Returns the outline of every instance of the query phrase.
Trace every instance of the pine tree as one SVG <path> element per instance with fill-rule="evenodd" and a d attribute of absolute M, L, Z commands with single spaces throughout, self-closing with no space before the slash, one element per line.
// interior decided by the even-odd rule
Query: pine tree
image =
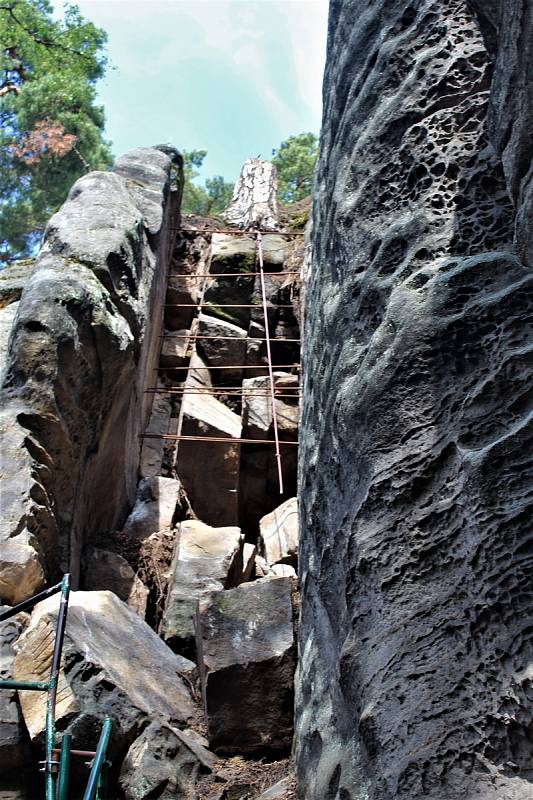
<path fill-rule="evenodd" d="M 103 139 L 104 118 L 103 109 L 95 104 L 95 83 L 105 73 L 106 59 L 103 51 L 107 34 L 82 17 L 77 7 L 67 6 L 63 22 L 52 19 L 52 7 L 48 0 L 0 0 L 0 261 L 29 254 L 35 247 L 47 220 L 64 200 L 69 189 L 76 179 L 90 169 L 105 169 L 111 162 L 110 146 Z"/>

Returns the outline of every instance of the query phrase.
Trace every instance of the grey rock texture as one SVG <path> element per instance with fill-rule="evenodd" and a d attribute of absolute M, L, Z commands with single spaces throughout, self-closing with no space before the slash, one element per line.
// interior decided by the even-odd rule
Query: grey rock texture
<path fill-rule="evenodd" d="M 103 590 L 111 590 L 143 619 L 145 619 L 148 596 L 148 590 L 125 559 L 119 554 L 99 548 L 92 548 L 84 561 L 84 589 L 92 591 Z"/>
<path fill-rule="evenodd" d="M 290 748 L 292 736 L 293 700 L 293 676 L 295 664 L 295 641 L 292 598 L 293 584 L 290 578 L 275 578 L 264 581 L 254 581 L 226 591 L 213 592 L 199 599 L 197 622 L 197 643 L 198 661 L 210 746 L 217 753 L 229 755 L 244 754 L 256 756 L 286 753 Z"/>
<path fill-rule="evenodd" d="M 9 347 L 0 408 L 0 426 L 3 442 L 0 470 L 2 474 L 0 568 L 7 548 L 7 559 L 17 560 L 19 577 L 27 593 L 37 589 L 45 574 L 51 578 L 69 567 L 77 584 L 82 546 L 91 533 L 119 527 L 135 495 L 140 446 L 139 434 L 147 422 L 153 396 L 144 392 L 158 355 L 165 276 L 171 253 L 170 221 L 176 219 L 180 158 L 176 152 L 173 158 L 156 149 L 138 148 L 118 160 L 113 172 L 91 172 L 75 183 L 64 205 L 48 224 L 34 271 L 23 289 Z M 20 600 L 20 588 L 1 586 L 6 602 Z M 37 557 L 42 571 L 34 569 Z"/>
<path fill-rule="evenodd" d="M 16 690 L 0 689 L 0 789 L 9 787 L 14 791 L 17 787 L 22 791 L 24 787 L 22 769 L 30 757 L 29 740 L 24 724 Z M 27 623 L 27 614 L 20 614 L 0 623 L 0 679 L 9 679 L 13 678 L 13 663 L 15 655 L 14 644 Z M 0 607 L 1 612 L 8 608 Z"/>
<path fill-rule="evenodd" d="M 533 797 L 531 671 L 533 653 L 531 539 L 531 310 L 531 142 L 531 2 L 333 0 L 330 9 L 323 131 L 314 198 L 303 357 L 304 380 L 300 472 L 300 574 L 302 598 L 296 714 L 296 755 L 301 797 L 310 800 L 521 800 Z"/>
<path fill-rule="evenodd" d="M 217 760 L 215 756 L 186 733 L 167 724 L 153 721 L 143 732 L 130 748 L 122 765 L 120 775 L 120 787 L 126 800 L 149 800 L 155 797 L 165 800 L 196 800 L 197 796 L 194 789 L 195 783 L 201 772 L 210 772 Z"/>

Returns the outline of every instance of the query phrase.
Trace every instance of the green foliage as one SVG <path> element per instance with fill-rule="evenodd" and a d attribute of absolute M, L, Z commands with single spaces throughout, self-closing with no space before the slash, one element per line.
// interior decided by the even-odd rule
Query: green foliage
<path fill-rule="evenodd" d="M 199 176 L 198 170 L 202 165 L 203 161 L 207 154 L 206 150 L 194 150 L 192 151 L 183 151 L 182 155 L 184 160 L 184 186 L 182 202 L 182 213 L 187 214 L 196 214 L 202 216 L 215 216 L 228 206 L 232 196 L 233 184 L 226 182 L 222 176 L 217 176 L 206 180 L 205 187 L 194 182 Z"/>
<path fill-rule="evenodd" d="M 282 143 L 277 150 L 273 150 L 272 162 L 276 166 L 278 182 L 278 198 L 284 203 L 288 204 L 296 202 L 308 196 L 311 191 L 318 147 L 316 134 L 308 132 L 292 136 Z"/>
<path fill-rule="evenodd" d="M 89 169 L 104 169 L 112 162 L 109 146 L 103 139 L 104 116 L 102 108 L 95 105 L 95 83 L 105 72 L 106 60 L 103 50 L 107 34 L 82 17 L 77 6 L 67 6 L 64 21 L 52 20 L 52 7 L 48 0 L 0 0 L 0 231 L 0 261 L 31 252 L 49 216 L 61 205 L 74 181 Z"/>

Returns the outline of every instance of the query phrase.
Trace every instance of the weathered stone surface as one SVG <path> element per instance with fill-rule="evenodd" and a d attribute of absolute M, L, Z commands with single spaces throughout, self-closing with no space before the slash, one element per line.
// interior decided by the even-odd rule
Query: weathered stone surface
<path fill-rule="evenodd" d="M 15 605 L 40 590 L 44 583 L 44 571 L 35 549 L 24 541 L 22 537 L 18 537 L 18 541 L 9 540 L 0 544 L 0 599 L 4 602 Z"/>
<path fill-rule="evenodd" d="M 199 314 L 197 348 L 208 366 L 223 367 L 225 369 L 215 370 L 211 373 L 215 383 L 230 385 L 238 385 L 242 379 L 243 369 L 227 369 L 232 366 L 244 365 L 246 350 L 246 330 L 230 323 L 205 314 Z M 206 339 L 200 337 L 219 337 L 220 338 Z"/>
<path fill-rule="evenodd" d="M 144 539 L 156 532 L 169 529 L 183 516 L 185 509 L 184 490 L 179 480 L 158 476 L 151 478 L 144 478 L 139 484 L 136 501 L 132 510 L 126 521 L 123 531 L 125 535 L 138 539 Z"/>
<path fill-rule="evenodd" d="M 243 391 L 242 395 L 243 405 L 243 437 L 248 438 L 268 438 L 272 432 L 273 418 L 270 391 L 270 378 L 266 376 L 243 379 Z M 280 438 L 297 439 L 299 414 L 298 403 L 298 388 L 299 380 L 298 376 L 275 370 L 274 375 L 275 388 L 279 394 L 294 396 L 294 401 L 286 397 L 276 400 L 276 417 Z"/>
<path fill-rule="evenodd" d="M 151 438 L 147 437 L 142 440 L 140 464 L 139 471 L 142 478 L 155 477 L 161 474 L 167 442 L 161 438 Z M 149 422 L 145 433 L 157 435 L 166 434 L 170 432 L 169 428 L 171 423 L 172 407 L 171 396 L 163 391 L 154 395 Z M 164 390 L 164 384 L 158 380 L 157 387 Z"/>
<path fill-rule="evenodd" d="M 292 583 L 290 579 L 280 578 L 244 584 L 232 590 L 215 592 L 200 599 L 198 606 L 198 660 L 210 746 L 216 753 L 261 755 L 288 752 L 292 738 L 293 675 L 295 664 L 295 644 L 291 595 Z"/>
<path fill-rule="evenodd" d="M 297 573 L 293 566 L 283 563 L 279 563 L 271 566 L 266 576 L 267 577 L 282 577 L 297 578 Z"/>
<path fill-rule="evenodd" d="M 208 304 L 206 311 L 209 316 L 213 316 L 241 327 L 247 328 L 250 317 L 250 309 L 245 307 L 235 307 L 250 304 L 254 288 L 255 277 L 254 273 L 256 256 L 255 237 L 242 235 L 236 236 L 229 234 L 212 234 L 211 257 L 209 272 L 216 275 L 230 273 L 230 277 L 218 277 L 210 280 L 204 295 L 204 302 Z M 237 277 L 235 273 L 242 273 L 244 277 Z"/>
<path fill-rule="evenodd" d="M 3 376 L 7 358 L 9 339 L 18 308 L 19 302 L 15 301 L 3 307 L 0 307 L 0 381 Z"/>
<path fill-rule="evenodd" d="M 0 689 L 0 790 L 9 784 L 13 792 L 17 787 L 21 792 L 24 787 L 21 777 L 21 770 L 28 761 L 30 757 L 28 736 L 25 729 L 16 690 Z M 9 679 L 13 677 L 12 671 L 14 656 L 14 643 L 21 633 L 27 621 L 27 615 L 21 614 L 0 623 L 0 679 Z M 7 607 L 0 606 L 0 611 L 6 611 Z"/>
<path fill-rule="evenodd" d="M 23 289 L 35 266 L 35 259 L 29 258 L 15 261 L 2 267 L 0 271 L 0 309 L 20 300 Z"/>
<path fill-rule="evenodd" d="M 276 229 L 278 225 L 276 169 L 271 162 L 253 158 L 247 160 L 243 166 L 238 180 L 235 185 L 233 197 L 229 207 L 221 214 L 227 222 L 245 229 L 251 227 L 258 226 L 264 229 Z"/>
<path fill-rule="evenodd" d="M 179 525 L 174 561 L 172 567 L 173 578 L 161 627 L 161 635 L 173 650 L 188 656 L 195 654 L 195 618 L 198 599 L 204 594 L 217 589 L 231 588 L 239 583 L 243 568 L 242 550 L 244 537 L 238 527 L 213 528 L 198 520 L 186 520 Z"/>
<path fill-rule="evenodd" d="M 117 553 L 93 547 L 85 560 L 84 585 L 85 590 L 109 590 L 114 592 L 119 598 L 125 602 L 143 619 L 145 618 L 148 595 L 148 590 L 125 559 Z"/>
<path fill-rule="evenodd" d="M 243 583 L 251 580 L 255 572 L 255 560 L 257 552 L 257 549 L 255 545 L 246 542 L 243 546 L 243 567 L 240 582 Z"/>
<path fill-rule="evenodd" d="M 59 728 L 73 733 L 75 747 L 83 743 L 84 749 L 96 743 L 101 720 L 107 715 L 113 718 L 112 746 L 119 749 L 131 741 L 141 723 L 146 720 L 165 721 L 182 728 L 193 713 L 193 705 L 179 673 L 190 671 L 190 662 L 175 655 L 135 613 L 112 592 L 71 592 L 58 688 L 56 718 Z M 13 673 L 16 680 L 47 680 L 50 668 L 58 601 L 56 596 L 39 604 L 33 612 L 29 626 L 18 641 Z M 44 730 L 46 696 L 36 692 L 21 693 L 21 704 L 25 722 L 32 739 L 41 738 Z"/>
<path fill-rule="evenodd" d="M 238 511 L 237 493 L 239 474 L 240 442 L 206 442 L 181 440 L 178 445 L 177 450 L 176 468 L 194 510 L 198 517 L 207 524 L 220 525 L 232 525 L 237 523 Z M 241 433 L 241 418 L 213 396 L 208 394 L 185 394 L 180 410 L 179 431 L 181 435 L 203 436 L 239 439 Z"/>
<path fill-rule="evenodd" d="M 117 172 L 91 172 L 75 183 L 64 206 L 49 222 L 35 268 L 23 290 L 12 334 L 4 379 L 0 419 L 3 442 L 0 464 L 2 479 L 2 542 L 12 541 L 34 550 L 51 578 L 69 566 L 76 584 L 83 544 L 92 533 L 119 527 L 135 494 L 139 460 L 139 436 L 148 419 L 152 396 L 144 391 L 159 353 L 163 291 L 169 259 L 170 221 L 176 214 L 177 187 L 171 158 L 156 150 L 146 149 L 129 154 L 117 164 Z"/>
<path fill-rule="evenodd" d="M 260 520 L 259 552 L 270 566 L 281 563 L 297 567 L 299 525 L 297 501 L 296 498 L 291 498 Z"/>
<path fill-rule="evenodd" d="M 186 733 L 167 724 L 159 722 L 152 722 L 130 748 L 121 767 L 119 784 L 126 800 L 148 800 L 155 797 L 165 800 L 196 800 L 196 795 L 194 789 L 195 783 L 201 772 L 210 772 L 216 763 L 216 757 L 198 743 Z"/>
<path fill-rule="evenodd" d="M 168 331 L 162 343 L 160 358 L 160 366 L 172 368 L 173 383 L 178 380 L 175 370 L 181 368 L 186 367 L 188 363 L 188 350 L 190 331 L 186 329 L 181 329 L 168 336 Z"/>
<path fill-rule="evenodd" d="M 242 448 L 239 486 L 241 527 L 252 534 L 259 533 L 259 520 L 285 499 L 296 493 L 296 482 L 298 447 L 291 445 L 281 445 L 281 461 L 284 489 L 284 496 L 279 495 L 278 467 L 273 445 L 257 445 L 245 444 Z M 269 376 L 263 376 L 243 380 L 242 406 L 243 438 L 274 440 L 272 408 Z M 299 410 L 298 405 L 298 377 L 275 371 L 275 390 L 290 397 L 276 399 L 276 413 L 280 440 L 296 441 L 298 437 Z"/>
<path fill-rule="evenodd" d="M 498 110 L 502 148 L 509 141 L 513 161 L 504 166 L 518 211 L 511 206 L 501 164 L 486 136 L 491 61 L 471 7 L 496 8 L 496 4 L 343 0 L 331 5 L 324 116 L 313 211 L 312 260 L 307 288 L 300 486 L 302 611 L 296 717 L 296 754 L 302 799 L 387 800 L 524 800 L 531 797 L 532 711 L 527 677 L 533 655 L 531 588 L 531 426 L 531 335 L 525 324 L 532 307 L 532 275 L 513 253 L 514 220 L 520 218 L 528 162 L 515 160 L 531 138 L 521 126 L 532 106 L 522 99 L 532 86 L 523 70 L 532 53 L 524 44 L 531 4 L 500 3 L 501 20 L 513 17 L 516 24 L 505 30 L 515 56 L 504 43 L 496 61 L 490 100 Z M 517 68 L 520 79 L 510 82 L 507 63 Z"/>

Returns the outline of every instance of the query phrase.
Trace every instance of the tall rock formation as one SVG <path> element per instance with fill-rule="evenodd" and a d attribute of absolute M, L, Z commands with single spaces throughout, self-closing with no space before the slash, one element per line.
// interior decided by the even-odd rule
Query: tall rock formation
<path fill-rule="evenodd" d="M 302 613 L 296 721 L 296 752 L 301 797 L 310 800 L 523 800 L 533 796 L 532 610 L 531 459 L 531 336 L 533 237 L 529 223 L 533 201 L 531 48 L 533 5 L 529 0 L 411 0 L 331 0 L 323 128 L 314 200 L 304 339 L 304 389 L 300 475 Z"/>
<path fill-rule="evenodd" d="M 92 172 L 75 182 L 64 205 L 48 224 L 36 265 L 22 292 L 11 333 L 4 372 L 0 410 L 1 460 L 0 594 L 6 602 L 15 603 L 35 592 L 46 579 L 70 568 L 76 584 L 82 548 L 89 534 L 112 529 L 123 521 L 136 494 L 141 432 L 148 418 L 153 396 L 144 392 L 158 361 L 165 277 L 175 237 L 169 227 L 176 222 L 179 207 L 181 156 L 173 149 L 136 148 L 117 160 L 112 172 Z"/>

